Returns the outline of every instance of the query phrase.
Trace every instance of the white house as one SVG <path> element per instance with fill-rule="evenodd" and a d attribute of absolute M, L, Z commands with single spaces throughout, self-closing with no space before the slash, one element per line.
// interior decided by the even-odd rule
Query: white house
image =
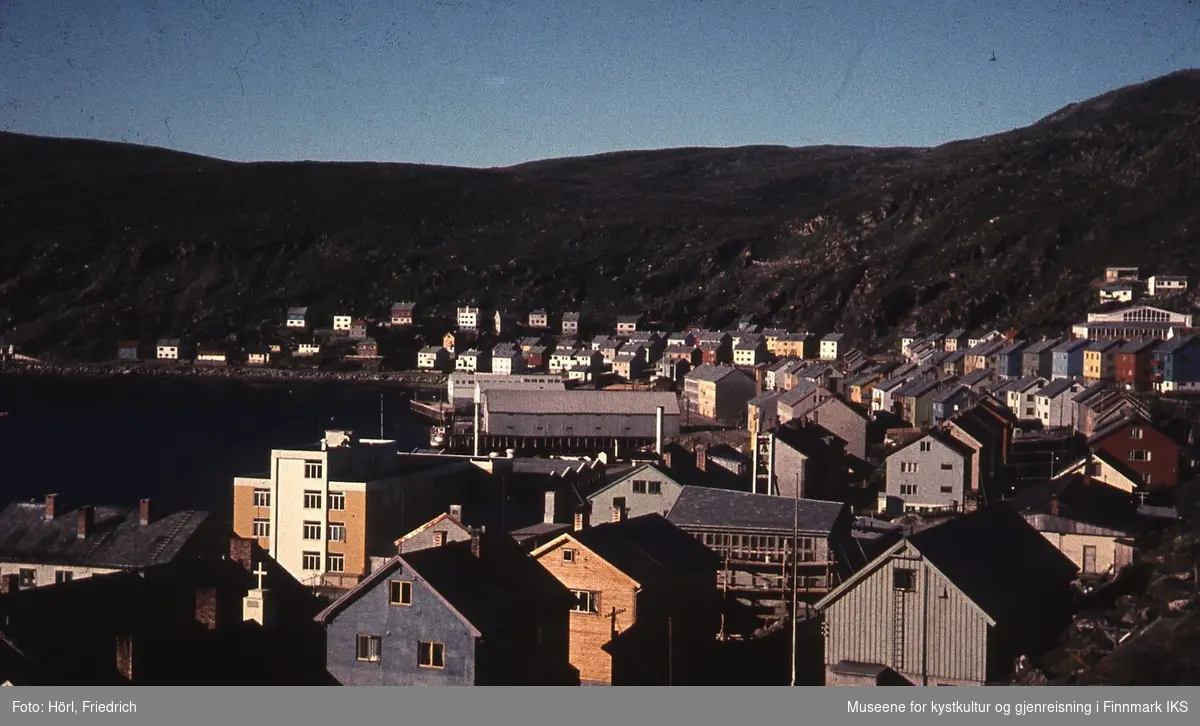
<path fill-rule="evenodd" d="M 457 327 L 461 330 L 469 330 L 474 331 L 480 329 L 481 317 L 481 311 L 479 307 L 467 306 L 457 307 L 457 318 L 456 316 Z"/>
<path fill-rule="evenodd" d="M 839 358 L 842 353 L 842 349 L 844 335 L 840 333 L 832 333 L 822 338 L 820 344 L 819 355 L 822 360 L 835 360 Z"/>
<path fill-rule="evenodd" d="M 539 309 L 531 312 L 528 317 L 528 324 L 530 328 L 543 329 L 547 328 L 549 323 L 549 317 L 546 311 Z"/>
<path fill-rule="evenodd" d="M 479 371 L 484 372 L 488 372 L 490 368 L 487 364 L 488 360 L 487 354 L 475 349 L 470 349 L 457 356 L 455 363 L 455 369 L 459 371 L 474 372 Z"/>
<path fill-rule="evenodd" d="M 504 375 L 518 374 L 525 372 L 525 361 L 519 349 L 510 345 L 498 345 L 491 351 L 491 372 Z"/>
<path fill-rule="evenodd" d="M 550 357 L 548 367 L 549 373 L 559 373 L 569 370 L 576 365 L 575 356 L 581 350 L 577 348 L 558 348 Z"/>
<path fill-rule="evenodd" d="M 335 315 L 333 318 L 333 330 L 336 332 L 343 332 L 347 333 L 350 331 L 353 318 L 353 316 L 345 315 Z"/>
<path fill-rule="evenodd" d="M 307 307 L 292 307 L 287 311 L 286 322 L 286 327 L 291 328 L 305 328 L 307 324 Z"/>
<path fill-rule="evenodd" d="M 452 358 L 451 354 L 444 347 L 436 346 L 428 346 L 419 351 L 417 360 L 418 368 L 424 370 L 443 370 L 449 366 Z"/>
<path fill-rule="evenodd" d="M 160 339 L 156 345 L 156 357 L 160 360 L 178 360 L 180 352 L 180 339 Z"/>
<path fill-rule="evenodd" d="M 305 342 L 299 342 L 296 353 L 297 356 L 314 356 L 320 354 L 320 344 L 314 341 L 309 341 Z"/>
<path fill-rule="evenodd" d="M 1147 292 L 1148 296 L 1158 296 L 1175 294 L 1185 292 L 1188 288 L 1188 279 L 1186 276 L 1166 275 L 1156 275 L 1148 278 L 1147 283 Z"/>

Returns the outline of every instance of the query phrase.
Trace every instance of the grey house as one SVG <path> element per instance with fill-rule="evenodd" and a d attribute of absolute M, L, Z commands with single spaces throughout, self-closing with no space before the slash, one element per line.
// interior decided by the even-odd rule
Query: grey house
<path fill-rule="evenodd" d="M 1075 418 L 1074 397 L 1083 391 L 1086 386 L 1082 381 L 1075 379 L 1059 379 L 1041 388 L 1035 395 L 1035 404 L 1038 417 L 1046 428 L 1073 427 Z"/>
<path fill-rule="evenodd" d="M 826 685 L 985 685 L 1009 677 L 1019 655 L 1036 656 L 1053 645 L 1057 632 L 1070 619 L 1071 585 L 1076 576 L 1076 566 L 1013 510 L 1002 505 L 987 507 L 920 532 L 899 541 L 816 603 L 824 618 Z"/>
<path fill-rule="evenodd" d="M 1084 339 L 1065 341 L 1053 349 L 1052 370 L 1051 380 L 1067 378 L 1081 377 L 1083 373 L 1083 366 L 1084 350 L 1089 342 Z"/>
<path fill-rule="evenodd" d="M 879 511 L 891 513 L 902 511 L 961 511 L 970 488 L 970 464 L 974 452 L 967 446 L 943 431 L 936 429 L 888 456 L 886 462 L 886 490 L 879 498 Z"/>
<path fill-rule="evenodd" d="M 666 516 L 682 492 L 684 485 L 673 478 L 661 467 L 654 464 L 643 464 L 620 476 L 588 496 L 593 522 L 597 524 L 608 521 L 618 521 L 653 514 Z"/>
<path fill-rule="evenodd" d="M 395 556 L 318 615 L 316 620 L 325 626 L 327 670 L 341 685 L 577 685 L 578 675 L 569 662 L 569 613 L 574 601 L 569 591 L 507 535 L 485 536 L 476 533 L 471 539 Z"/>
<path fill-rule="evenodd" d="M 1062 343 L 1059 339 L 1047 339 L 1030 343 L 1024 350 L 1022 354 L 1021 370 L 1020 375 L 1024 377 L 1035 377 L 1039 376 L 1048 379 L 1052 378 L 1053 370 L 1053 349 Z"/>
<path fill-rule="evenodd" d="M 956 415 L 960 411 L 970 407 L 973 396 L 972 390 L 965 385 L 957 384 L 946 388 L 937 394 L 932 400 L 932 424 L 936 425 Z"/>

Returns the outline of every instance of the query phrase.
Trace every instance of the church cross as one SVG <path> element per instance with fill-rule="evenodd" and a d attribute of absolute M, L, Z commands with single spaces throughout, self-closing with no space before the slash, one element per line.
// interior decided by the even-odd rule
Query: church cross
<path fill-rule="evenodd" d="M 267 573 L 263 567 L 261 563 L 259 563 L 256 570 L 254 570 L 252 574 L 256 575 L 258 579 L 258 585 L 257 589 L 262 590 L 263 588 L 263 579 Z"/>

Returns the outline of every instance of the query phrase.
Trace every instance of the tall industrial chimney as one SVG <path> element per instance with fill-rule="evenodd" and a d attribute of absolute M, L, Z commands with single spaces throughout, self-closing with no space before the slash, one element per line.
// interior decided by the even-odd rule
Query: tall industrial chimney
<path fill-rule="evenodd" d="M 656 434 L 655 453 L 661 456 L 663 452 L 664 422 L 664 406 L 656 406 Z"/>

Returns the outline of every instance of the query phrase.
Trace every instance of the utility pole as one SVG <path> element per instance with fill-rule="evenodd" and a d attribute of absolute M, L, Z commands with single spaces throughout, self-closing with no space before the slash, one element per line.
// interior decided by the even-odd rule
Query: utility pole
<path fill-rule="evenodd" d="M 797 613 L 798 589 L 797 585 L 798 565 L 798 521 L 800 476 L 797 472 L 794 493 L 794 506 L 792 552 L 792 596 L 791 619 L 791 673 L 790 686 L 794 688 L 796 684 L 797 636 Z"/>

